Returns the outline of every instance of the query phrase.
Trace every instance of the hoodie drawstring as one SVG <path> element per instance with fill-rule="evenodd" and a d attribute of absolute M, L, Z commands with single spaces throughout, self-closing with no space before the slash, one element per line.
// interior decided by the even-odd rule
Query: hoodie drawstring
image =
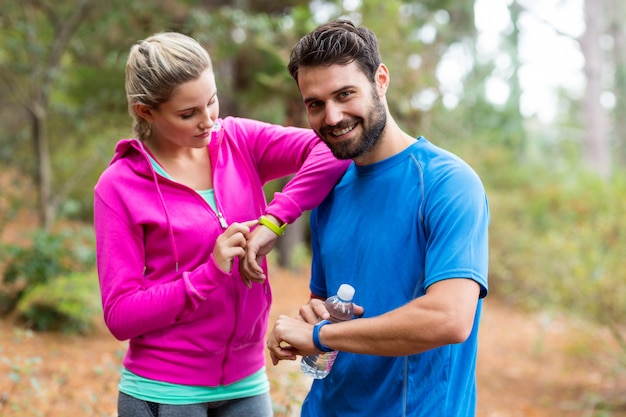
<path fill-rule="evenodd" d="M 149 161 L 151 160 L 141 141 L 138 140 L 142 151 L 145 155 L 147 157 L 150 168 L 158 195 L 165 214 L 168 226 L 170 245 L 173 252 L 175 264 L 175 271 L 178 272 L 179 266 L 179 259 L 171 220 L 170 219 L 170 215 L 165 202 L 158 182 L 158 178 L 157 174 Z"/>

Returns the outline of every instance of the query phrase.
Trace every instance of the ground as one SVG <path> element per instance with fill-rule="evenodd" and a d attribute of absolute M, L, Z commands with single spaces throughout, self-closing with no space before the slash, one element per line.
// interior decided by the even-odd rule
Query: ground
<path fill-rule="evenodd" d="M 481 326 L 477 377 L 478 385 L 478 417 L 609 417 L 626 416 L 626 370 L 618 365 L 619 350 L 610 335 L 599 327 L 562 317 L 554 317 L 546 314 L 524 313 L 493 298 L 487 297 Z M 104 326 L 88 337 L 33 333 L 12 325 L 7 319 L 0 322 L 0 417 L 44 416 L 49 417 L 98 416 L 114 417 L 118 372 L 125 345 L 108 334 Z M 300 373 L 298 362 L 284 362 L 275 367 L 267 362 L 276 417 L 298 416 L 299 407 L 310 381 Z M 306 300 L 308 294 L 306 276 L 273 269 L 271 273 L 275 299 L 272 311 L 272 318 L 279 314 L 295 315 L 300 304 Z"/>

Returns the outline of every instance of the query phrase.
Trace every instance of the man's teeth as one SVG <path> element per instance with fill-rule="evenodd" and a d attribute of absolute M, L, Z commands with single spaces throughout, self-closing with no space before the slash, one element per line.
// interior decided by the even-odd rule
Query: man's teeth
<path fill-rule="evenodd" d="M 332 132 L 333 136 L 340 136 L 345 134 L 349 132 L 354 129 L 355 126 L 351 126 L 344 129 L 338 131 L 334 131 Z"/>

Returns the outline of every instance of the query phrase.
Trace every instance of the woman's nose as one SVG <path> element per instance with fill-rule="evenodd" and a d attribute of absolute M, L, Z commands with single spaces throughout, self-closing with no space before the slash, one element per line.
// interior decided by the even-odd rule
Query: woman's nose
<path fill-rule="evenodd" d="M 212 118 L 209 109 L 205 109 L 202 113 L 202 118 L 200 124 L 203 129 L 208 129 L 212 128 L 215 122 Z"/>

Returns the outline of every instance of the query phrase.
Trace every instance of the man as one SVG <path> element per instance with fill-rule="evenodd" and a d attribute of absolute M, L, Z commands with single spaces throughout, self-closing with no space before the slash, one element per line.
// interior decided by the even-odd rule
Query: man
<path fill-rule="evenodd" d="M 422 137 L 415 138 L 402 131 L 389 113 L 386 94 L 390 81 L 389 71 L 381 60 L 375 35 L 366 27 L 356 27 L 349 21 L 338 20 L 321 26 L 301 39 L 293 49 L 288 67 L 301 92 L 311 126 L 339 159 L 352 159 L 354 163 L 320 206 L 311 212 L 313 258 L 310 302 L 301 308 L 297 319 L 280 315 L 267 340 L 274 365 L 281 360 L 295 360 L 296 356 L 318 353 L 325 347 L 340 351 L 328 377 L 314 382 L 302 406 L 302 416 L 376 416 L 465 417 L 475 415 L 476 403 L 475 371 L 477 352 L 477 335 L 483 297 L 487 295 L 488 243 L 489 212 L 484 189 L 476 173 L 456 156 L 435 146 Z M 329 316 L 321 300 L 334 294 L 343 282 L 356 288 L 355 301 L 359 319 L 319 327 L 318 339 L 315 344 L 312 337 L 314 325 Z"/>

